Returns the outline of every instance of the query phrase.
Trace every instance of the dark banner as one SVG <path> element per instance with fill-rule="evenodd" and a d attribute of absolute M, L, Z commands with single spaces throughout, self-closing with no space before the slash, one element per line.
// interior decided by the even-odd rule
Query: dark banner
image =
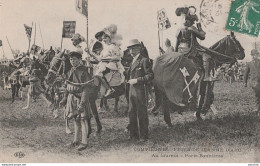
<path fill-rule="evenodd" d="M 62 37 L 65 38 L 72 38 L 75 33 L 76 23 L 76 21 L 63 21 L 63 28 Z"/>

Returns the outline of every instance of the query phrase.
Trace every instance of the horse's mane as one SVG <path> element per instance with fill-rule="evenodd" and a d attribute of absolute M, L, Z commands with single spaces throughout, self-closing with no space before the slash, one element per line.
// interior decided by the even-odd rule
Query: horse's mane
<path fill-rule="evenodd" d="M 220 53 L 231 56 L 233 55 L 229 55 L 235 52 L 236 51 L 244 51 L 244 49 L 241 45 L 240 42 L 230 35 L 227 36 L 220 40 L 212 46 L 209 48 Z M 228 52 L 227 48 L 224 47 L 226 46 L 235 47 L 236 50 L 232 50 Z"/>
<path fill-rule="evenodd" d="M 71 69 L 71 65 L 70 63 L 68 54 L 66 54 L 63 52 L 61 52 L 61 53 L 53 57 L 50 63 L 50 68 L 54 68 L 52 67 L 55 66 L 59 63 L 60 60 L 65 61 L 65 66 L 64 71 L 65 73 Z M 60 66 L 56 67 L 56 68 L 60 68 L 58 67 Z"/>
<path fill-rule="evenodd" d="M 43 54 L 44 55 L 39 56 L 39 60 L 44 63 L 50 63 L 52 60 L 55 54 L 55 51 L 53 50 L 49 50 L 47 51 Z"/>

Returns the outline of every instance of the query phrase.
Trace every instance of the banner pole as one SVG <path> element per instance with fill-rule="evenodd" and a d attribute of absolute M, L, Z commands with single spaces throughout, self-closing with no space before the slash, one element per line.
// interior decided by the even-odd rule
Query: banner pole
<path fill-rule="evenodd" d="M 161 56 L 160 46 L 161 42 L 160 41 L 160 36 L 159 25 L 159 21 L 157 19 L 158 23 L 157 26 L 158 24 L 158 34 L 159 46 L 158 50 L 159 48 L 159 53 Z M 159 14 L 158 8 L 157 11 L 157 18 Z"/>
<path fill-rule="evenodd" d="M 159 53 L 161 56 L 160 45 L 160 35 L 159 26 L 159 22 L 158 25 L 158 34 L 159 46 Z"/>
<path fill-rule="evenodd" d="M 29 54 L 30 50 L 30 44 L 31 40 L 29 39 L 28 38 L 29 42 L 28 51 L 27 51 Z"/>
<path fill-rule="evenodd" d="M 61 50 L 62 52 L 63 39 L 63 35 L 64 31 L 63 27 L 64 29 L 64 22 L 65 18 L 63 18 L 62 25 L 62 33 L 61 46 Z"/>
<path fill-rule="evenodd" d="M 62 50 L 63 38 L 62 36 L 61 43 L 61 50 Z"/>
<path fill-rule="evenodd" d="M 29 39 L 28 37 L 29 42 L 28 53 L 30 56 L 30 49 L 31 39 L 31 35 Z M 33 28 L 33 21 L 32 23 L 32 30 Z"/>
<path fill-rule="evenodd" d="M 87 48 L 89 44 L 88 41 L 88 0 L 86 0 L 87 5 L 87 9 L 85 10 L 87 10 L 86 19 L 86 36 L 87 34 L 86 38 Z"/>
<path fill-rule="evenodd" d="M 163 30 L 161 31 L 162 37 L 162 50 L 164 46 L 163 42 L 164 44 L 163 35 Z"/>

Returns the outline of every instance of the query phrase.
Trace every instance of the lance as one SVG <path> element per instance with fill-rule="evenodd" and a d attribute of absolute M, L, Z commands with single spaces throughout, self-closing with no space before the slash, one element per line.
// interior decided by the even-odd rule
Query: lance
<path fill-rule="evenodd" d="M 28 36 L 29 43 L 28 50 L 28 54 L 30 54 L 30 49 L 31 39 L 31 35 L 30 38 Z M 33 27 L 33 21 L 32 23 L 32 29 Z"/>
<path fill-rule="evenodd" d="M 86 8 L 87 6 L 86 13 L 87 11 L 86 16 L 86 39 L 87 47 L 89 45 L 88 40 L 88 0 L 86 0 Z"/>
<path fill-rule="evenodd" d="M 35 24 L 35 29 L 34 40 L 34 44 L 35 46 L 36 36 L 36 21 Z"/>
<path fill-rule="evenodd" d="M 6 35 L 6 38 L 9 46 L 14 58 L 15 58 L 15 56 L 10 44 L 8 39 Z"/>
<path fill-rule="evenodd" d="M 44 50 L 44 44 L 42 34 L 40 24 L 38 21 L 40 33 L 42 42 L 43 48 Z"/>
<path fill-rule="evenodd" d="M 63 18 L 62 27 L 62 34 L 61 45 L 61 49 L 62 51 L 63 38 L 63 32 L 64 34 L 63 30 L 64 26 L 64 22 L 65 18 Z"/>
<path fill-rule="evenodd" d="M 158 24 L 158 33 L 159 47 L 159 53 L 161 56 L 160 45 L 160 38 L 159 25 L 159 21 Z M 157 9 L 157 17 L 159 13 L 159 12 Z M 157 21 L 158 21 L 158 20 L 157 19 Z"/>
<path fill-rule="evenodd" d="M 5 59 L 5 53 L 3 48 L 3 44 L 2 47 L 3 55 L 3 59 Z"/>

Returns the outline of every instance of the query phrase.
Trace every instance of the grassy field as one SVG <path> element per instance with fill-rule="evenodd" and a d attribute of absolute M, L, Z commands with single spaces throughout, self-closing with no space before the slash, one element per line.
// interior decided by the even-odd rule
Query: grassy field
<path fill-rule="evenodd" d="M 52 114 L 41 100 L 31 104 L 31 109 L 25 110 L 20 109 L 25 105 L 24 101 L 18 100 L 11 104 L 11 92 L 0 90 L 0 162 L 16 162 L 20 163 L 27 162 L 250 162 L 260 162 L 259 155 L 259 118 L 254 110 L 255 106 L 254 94 L 250 88 L 244 88 L 241 82 L 236 82 L 230 85 L 225 82 L 217 82 L 215 86 L 215 100 L 214 104 L 219 112 L 216 116 L 209 112 L 206 117 L 206 120 L 202 122 L 197 121 L 192 112 L 186 112 L 182 115 L 172 112 L 171 117 L 174 127 L 172 128 L 167 128 L 162 115 L 158 117 L 154 117 L 149 112 L 149 121 L 150 137 L 149 141 L 142 143 L 132 141 L 128 141 L 128 134 L 123 131 L 128 123 L 128 119 L 124 114 L 126 106 L 124 97 L 121 97 L 119 107 L 120 113 L 108 112 L 100 113 L 101 121 L 103 125 L 103 131 L 100 137 L 96 137 L 92 135 L 89 141 L 89 147 L 85 151 L 79 152 L 75 149 L 69 149 L 64 146 L 73 140 L 73 135 L 69 135 L 65 133 L 65 123 L 62 116 L 55 120 L 52 118 Z M 13 156 L 17 152 L 21 152 L 26 155 L 21 158 Z M 96 125 L 92 119 L 92 128 L 95 129 Z M 109 101 L 111 108 L 114 101 Z"/>

